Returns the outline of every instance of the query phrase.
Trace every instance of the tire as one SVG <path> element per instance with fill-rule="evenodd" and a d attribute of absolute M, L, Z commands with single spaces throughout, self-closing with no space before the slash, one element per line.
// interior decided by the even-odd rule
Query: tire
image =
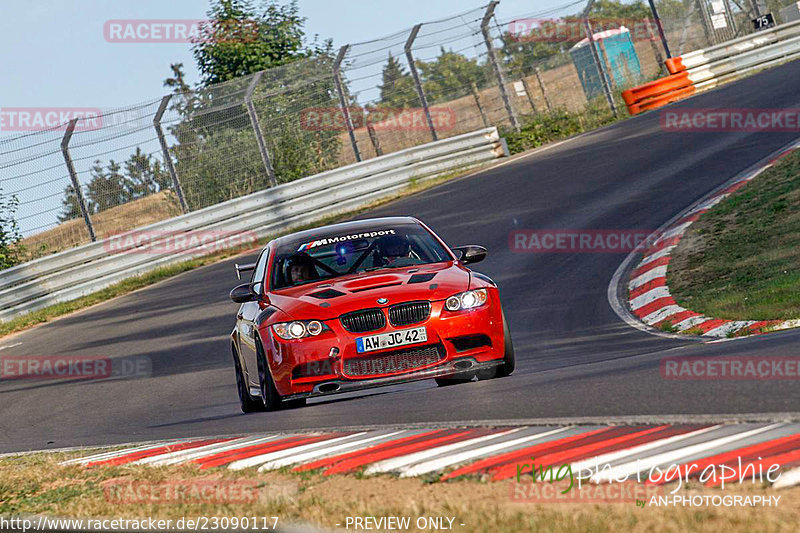
<path fill-rule="evenodd" d="M 502 315 L 503 322 L 504 342 L 504 363 L 496 368 L 496 377 L 506 377 L 513 373 L 515 366 L 515 354 L 512 340 L 509 328 L 504 313 Z"/>
<path fill-rule="evenodd" d="M 264 406 L 264 410 L 269 411 L 275 411 L 282 408 L 282 399 L 275 386 L 261 344 L 260 339 L 256 338 L 256 347 L 259 377 L 259 382 L 261 394 L 261 400 Z"/>
<path fill-rule="evenodd" d="M 485 380 L 509 376 L 515 370 L 515 356 L 513 344 L 507 322 L 504 313 L 502 313 L 504 340 L 504 353 L 503 364 L 492 368 L 478 371 L 477 375 L 479 380 Z"/>
<path fill-rule="evenodd" d="M 260 397 L 255 398 L 250 395 L 249 388 L 246 383 L 240 363 L 236 348 L 232 347 L 238 395 L 242 412 L 246 414 L 256 412 L 261 412 L 265 411 L 265 407 Z"/>

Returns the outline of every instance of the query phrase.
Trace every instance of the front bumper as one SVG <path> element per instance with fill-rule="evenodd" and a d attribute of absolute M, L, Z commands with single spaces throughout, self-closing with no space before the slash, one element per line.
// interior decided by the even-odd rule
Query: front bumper
<path fill-rule="evenodd" d="M 315 385 L 310 392 L 292 394 L 283 400 L 324 396 L 328 396 L 336 394 L 421 380 L 453 375 L 457 373 L 491 369 L 504 363 L 502 359 L 479 362 L 470 357 L 452 359 L 440 365 L 426 370 L 414 371 L 408 373 L 376 378 L 364 379 L 355 381 L 347 380 L 331 380 Z"/>
<path fill-rule="evenodd" d="M 387 326 L 378 330 L 361 333 L 352 333 L 346 330 L 338 319 L 325 321 L 328 329 L 318 336 L 292 341 L 284 341 L 271 334 L 273 360 L 272 371 L 279 394 L 287 398 L 316 396 L 449 375 L 457 372 L 494 367 L 503 362 L 504 346 L 502 315 L 497 289 L 489 291 L 489 300 L 484 306 L 467 311 L 449 312 L 444 309 L 444 301 L 431 301 L 431 311 L 428 320 L 400 327 Z M 371 357 L 380 358 L 393 350 L 380 350 L 359 354 L 356 349 L 356 338 L 412 328 L 426 327 L 428 339 L 425 343 L 405 345 L 408 350 L 437 348 L 441 356 L 421 366 L 392 371 L 353 375 L 349 370 L 349 362 Z M 310 374 L 299 369 L 314 368 L 316 370 Z M 471 338 L 480 340 L 473 344 L 465 340 Z M 338 353 L 331 358 L 332 349 Z M 460 361 L 463 368 L 457 368 Z"/>

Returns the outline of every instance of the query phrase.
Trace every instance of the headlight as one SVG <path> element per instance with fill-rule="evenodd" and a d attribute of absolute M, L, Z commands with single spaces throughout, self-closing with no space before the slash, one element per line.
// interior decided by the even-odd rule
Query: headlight
<path fill-rule="evenodd" d="M 272 325 L 273 331 L 281 338 L 285 340 L 290 340 L 319 335 L 325 328 L 324 324 L 316 319 L 309 321 L 298 321 L 279 323 Z"/>
<path fill-rule="evenodd" d="M 484 305 L 488 299 L 487 289 L 477 289 L 460 293 L 449 297 L 445 302 L 445 308 L 450 311 L 455 311 L 474 308 Z"/>

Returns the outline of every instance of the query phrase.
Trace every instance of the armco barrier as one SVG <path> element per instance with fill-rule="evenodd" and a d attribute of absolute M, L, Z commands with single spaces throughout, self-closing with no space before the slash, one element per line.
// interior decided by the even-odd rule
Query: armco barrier
<path fill-rule="evenodd" d="M 189 238 L 196 232 L 223 231 L 235 234 L 246 232 L 259 238 L 313 222 L 334 214 L 355 209 L 391 195 L 409 184 L 410 180 L 424 180 L 459 169 L 471 167 L 507 155 L 507 147 L 493 127 L 396 152 L 308 177 L 137 229 L 137 233 L 180 233 Z M 0 272 L 0 322 L 19 314 L 80 297 L 122 280 L 163 266 L 208 253 L 200 245 L 177 254 L 160 250 L 164 248 L 164 239 L 155 239 L 136 249 L 135 253 L 114 253 L 109 245 L 110 239 L 100 241 L 32 261 Z"/>
<path fill-rule="evenodd" d="M 732 40 L 710 48 L 695 51 L 665 61 L 666 65 L 671 75 L 625 91 L 622 94 L 629 111 L 633 115 L 668 104 L 687 97 L 699 90 L 710 89 L 721 83 L 737 77 L 751 70 L 765 68 L 783 61 L 800 58 L 800 21 L 794 21 L 765 31 Z"/>
<path fill-rule="evenodd" d="M 723 59 L 741 54 L 798 36 L 800 36 L 800 21 L 793 21 L 773 28 L 769 30 L 748 35 L 707 48 L 693 51 L 683 55 L 666 60 L 665 64 L 670 73 L 673 74 L 716 62 Z"/>

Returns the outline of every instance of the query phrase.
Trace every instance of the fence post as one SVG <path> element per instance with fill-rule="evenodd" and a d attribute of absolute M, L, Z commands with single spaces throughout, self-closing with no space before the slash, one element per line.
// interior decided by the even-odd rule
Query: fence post
<path fill-rule="evenodd" d="M 341 80 L 340 71 L 340 67 L 345 55 L 351 46 L 349 44 L 341 47 L 335 60 L 333 66 L 333 76 L 345 122 L 351 142 L 352 148 L 357 162 L 362 161 L 361 155 L 358 148 L 353 125 L 349 111 L 348 105 Z"/>
<path fill-rule="evenodd" d="M 493 0 L 488 6 L 481 23 L 481 30 L 487 50 L 487 57 L 492 66 L 498 81 L 500 94 L 509 117 L 512 126 L 516 131 L 520 131 L 520 125 L 506 90 L 504 76 L 496 58 L 489 29 L 489 22 L 499 1 Z"/>
<path fill-rule="evenodd" d="M 255 74 L 248 87 L 245 96 L 245 101 L 250 121 L 254 131 L 263 163 L 267 172 L 268 178 L 271 186 L 277 186 L 277 181 L 276 176 L 272 165 L 269 152 L 264 140 L 263 135 L 255 108 L 252 99 L 252 95 L 264 71 L 260 71 Z"/>
<path fill-rule="evenodd" d="M 593 35 L 593 31 L 587 15 L 588 15 L 588 8 L 584 17 L 584 25 L 594 61 L 597 68 L 601 83 L 610 108 L 614 116 L 617 117 L 617 108 L 611 90 L 610 83 L 607 77 L 604 62 L 600 56 Z"/>
<path fill-rule="evenodd" d="M 88 211 L 86 205 L 78 178 L 69 150 L 69 144 L 79 118 L 74 118 L 69 122 L 61 143 L 61 149 L 78 203 L 80 210 L 85 222 L 92 243 L 96 241 L 96 236 L 90 216 Z"/>
<path fill-rule="evenodd" d="M 521 81 L 523 85 L 524 92 L 525 92 L 533 113 L 533 115 L 537 113 L 536 107 L 532 95 L 532 93 L 528 84 L 527 79 L 524 74 L 521 77 Z"/>
<path fill-rule="evenodd" d="M 412 52 L 412 45 L 422 26 L 422 22 L 413 27 L 404 47 L 405 54 L 408 62 L 410 71 L 414 81 L 416 90 L 420 100 L 433 141 L 437 141 L 438 137 L 432 120 L 426 96 L 424 92 L 414 60 Z"/>
<path fill-rule="evenodd" d="M 162 151 L 164 162 L 171 176 L 172 182 L 180 204 L 183 213 L 188 213 L 188 208 L 183 191 L 164 136 L 160 121 L 172 96 L 171 94 L 163 97 L 156 113 L 153 119 L 153 122 Z"/>
<path fill-rule="evenodd" d="M 481 116 L 483 123 L 485 127 L 489 127 L 490 125 L 488 118 L 486 114 L 480 101 L 479 94 L 476 83 L 472 81 L 471 87 L 473 96 Z"/>
<path fill-rule="evenodd" d="M 367 116 L 367 129 L 370 140 L 376 152 L 376 156 L 382 156 L 383 154 L 382 148 L 378 137 L 373 125 L 369 120 Z"/>
<path fill-rule="evenodd" d="M 666 56 L 668 59 L 672 57 L 671 54 L 661 20 L 656 7 L 654 0 L 648 0 L 649 2 L 650 8 L 657 26 L 658 31 L 665 51 Z"/>
<path fill-rule="evenodd" d="M 545 102 L 547 108 L 549 112 L 552 111 L 552 106 L 548 96 L 546 88 L 541 77 L 539 67 L 535 67 L 534 72 Z"/>

